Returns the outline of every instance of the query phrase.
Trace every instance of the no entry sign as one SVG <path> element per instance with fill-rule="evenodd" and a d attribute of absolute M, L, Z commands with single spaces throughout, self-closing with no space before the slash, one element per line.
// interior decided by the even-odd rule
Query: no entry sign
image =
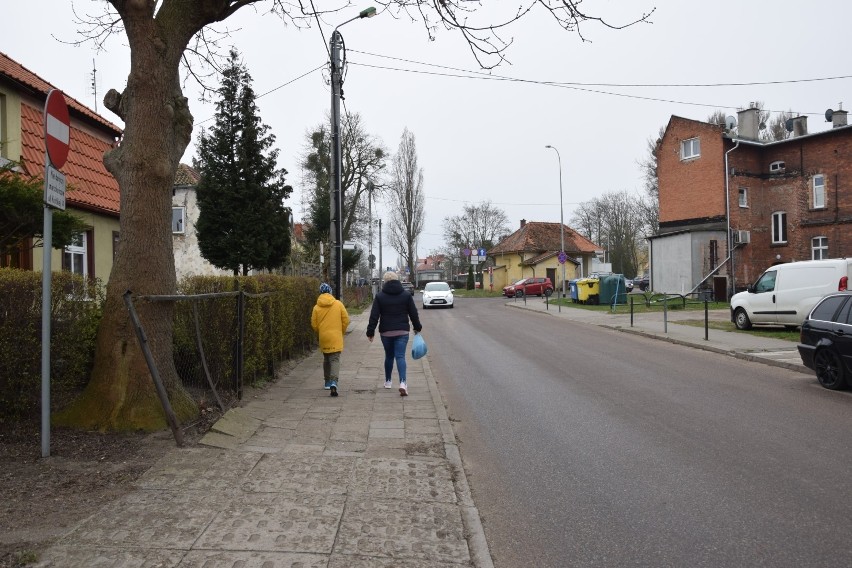
<path fill-rule="evenodd" d="M 44 112 L 45 138 L 48 157 L 51 164 L 58 169 L 64 166 L 69 152 L 70 132 L 70 121 L 68 109 L 63 93 L 59 90 L 53 89 L 48 94 Z"/>

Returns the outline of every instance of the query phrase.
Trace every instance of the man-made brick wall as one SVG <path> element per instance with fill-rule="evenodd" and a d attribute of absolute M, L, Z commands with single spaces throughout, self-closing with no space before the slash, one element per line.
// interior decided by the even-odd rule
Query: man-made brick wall
<path fill-rule="evenodd" d="M 828 237 L 828 258 L 852 256 L 852 125 L 773 143 L 742 141 L 737 149 L 729 153 L 731 229 L 750 231 L 751 243 L 736 248 L 735 265 L 738 286 L 751 282 L 765 269 L 775 263 L 811 259 L 813 237 Z M 680 229 L 725 228 L 725 152 L 734 147 L 734 141 L 723 137 L 723 127 L 673 116 L 658 149 L 658 168 L 661 233 Z M 780 211 L 786 212 L 787 238 L 786 243 L 772 243 L 772 214 Z M 817 209 L 813 206 L 813 176 L 821 173 L 825 180 L 825 207 Z M 681 141 L 695 137 L 700 138 L 701 152 L 698 158 L 681 160 Z M 785 170 L 770 174 L 770 163 L 784 161 Z M 748 201 L 745 207 L 739 206 L 739 190 L 746 188 Z"/>

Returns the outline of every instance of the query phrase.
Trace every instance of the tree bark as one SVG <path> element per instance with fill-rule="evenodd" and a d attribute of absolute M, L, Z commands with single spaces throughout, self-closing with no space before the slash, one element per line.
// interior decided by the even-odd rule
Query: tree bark
<path fill-rule="evenodd" d="M 113 90 L 104 98 L 109 108 L 125 120 L 126 128 L 120 145 L 105 155 L 104 164 L 118 181 L 120 189 L 120 242 L 108 286 L 103 319 L 98 330 L 94 369 L 88 386 L 76 402 L 56 417 L 57 423 L 101 430 L 158 430 L 168 425 L 122 298 L 124 291 L 130 290 L 136 295 L 175 294 L 176 284 L 171 227 L 171 198 L 175 172 L 191 137 L 193 120 L 180 87 L 178 65 L 187 41 L 195 33 L 167 26 L 187 23 L 152 18 L 150 4 L 142 2 L 117 3 L 131 48 L 131 68 L 126 88 L 120 95 Z M 155 362 L 167 388 L 172 405 L 180 421 L 198 414 L 198 407 L 180 385 L 173 360 L 172 341 L 173 304 L 168 302 L 138 302 L 137 307 Z"/>

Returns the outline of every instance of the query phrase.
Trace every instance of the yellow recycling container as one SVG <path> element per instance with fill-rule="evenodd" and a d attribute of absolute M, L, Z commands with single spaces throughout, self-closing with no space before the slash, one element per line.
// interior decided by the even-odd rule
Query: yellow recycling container
<path fill-rule="evenodd" d="M 598 304 L 600 295 L 600 278 L 584 278 L 577 281 L 578 301 L 579 303 L 588 304 Z"/>

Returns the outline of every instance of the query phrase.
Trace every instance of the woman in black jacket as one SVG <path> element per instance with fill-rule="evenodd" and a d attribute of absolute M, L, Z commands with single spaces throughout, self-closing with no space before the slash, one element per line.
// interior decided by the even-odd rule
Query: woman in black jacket
<path fill-rule="evenodd" d="M 395 359 L 399 376 L 399 391 L 401 396 L 408 396 L 406 377 L 406 349 L 410 332 L 409 319 L 416 333 L 420 333 L 422 327 L 412 293 L 405 290 L 399 280 L 399 276 L 395 272 L 389 271 L 384 274 L 382 290 L 377 294 L 373 302 L 366 334 L 372 343 L 377 325 L 385 352 L 385 388 L 392 389 L 392 372 Z"/>

